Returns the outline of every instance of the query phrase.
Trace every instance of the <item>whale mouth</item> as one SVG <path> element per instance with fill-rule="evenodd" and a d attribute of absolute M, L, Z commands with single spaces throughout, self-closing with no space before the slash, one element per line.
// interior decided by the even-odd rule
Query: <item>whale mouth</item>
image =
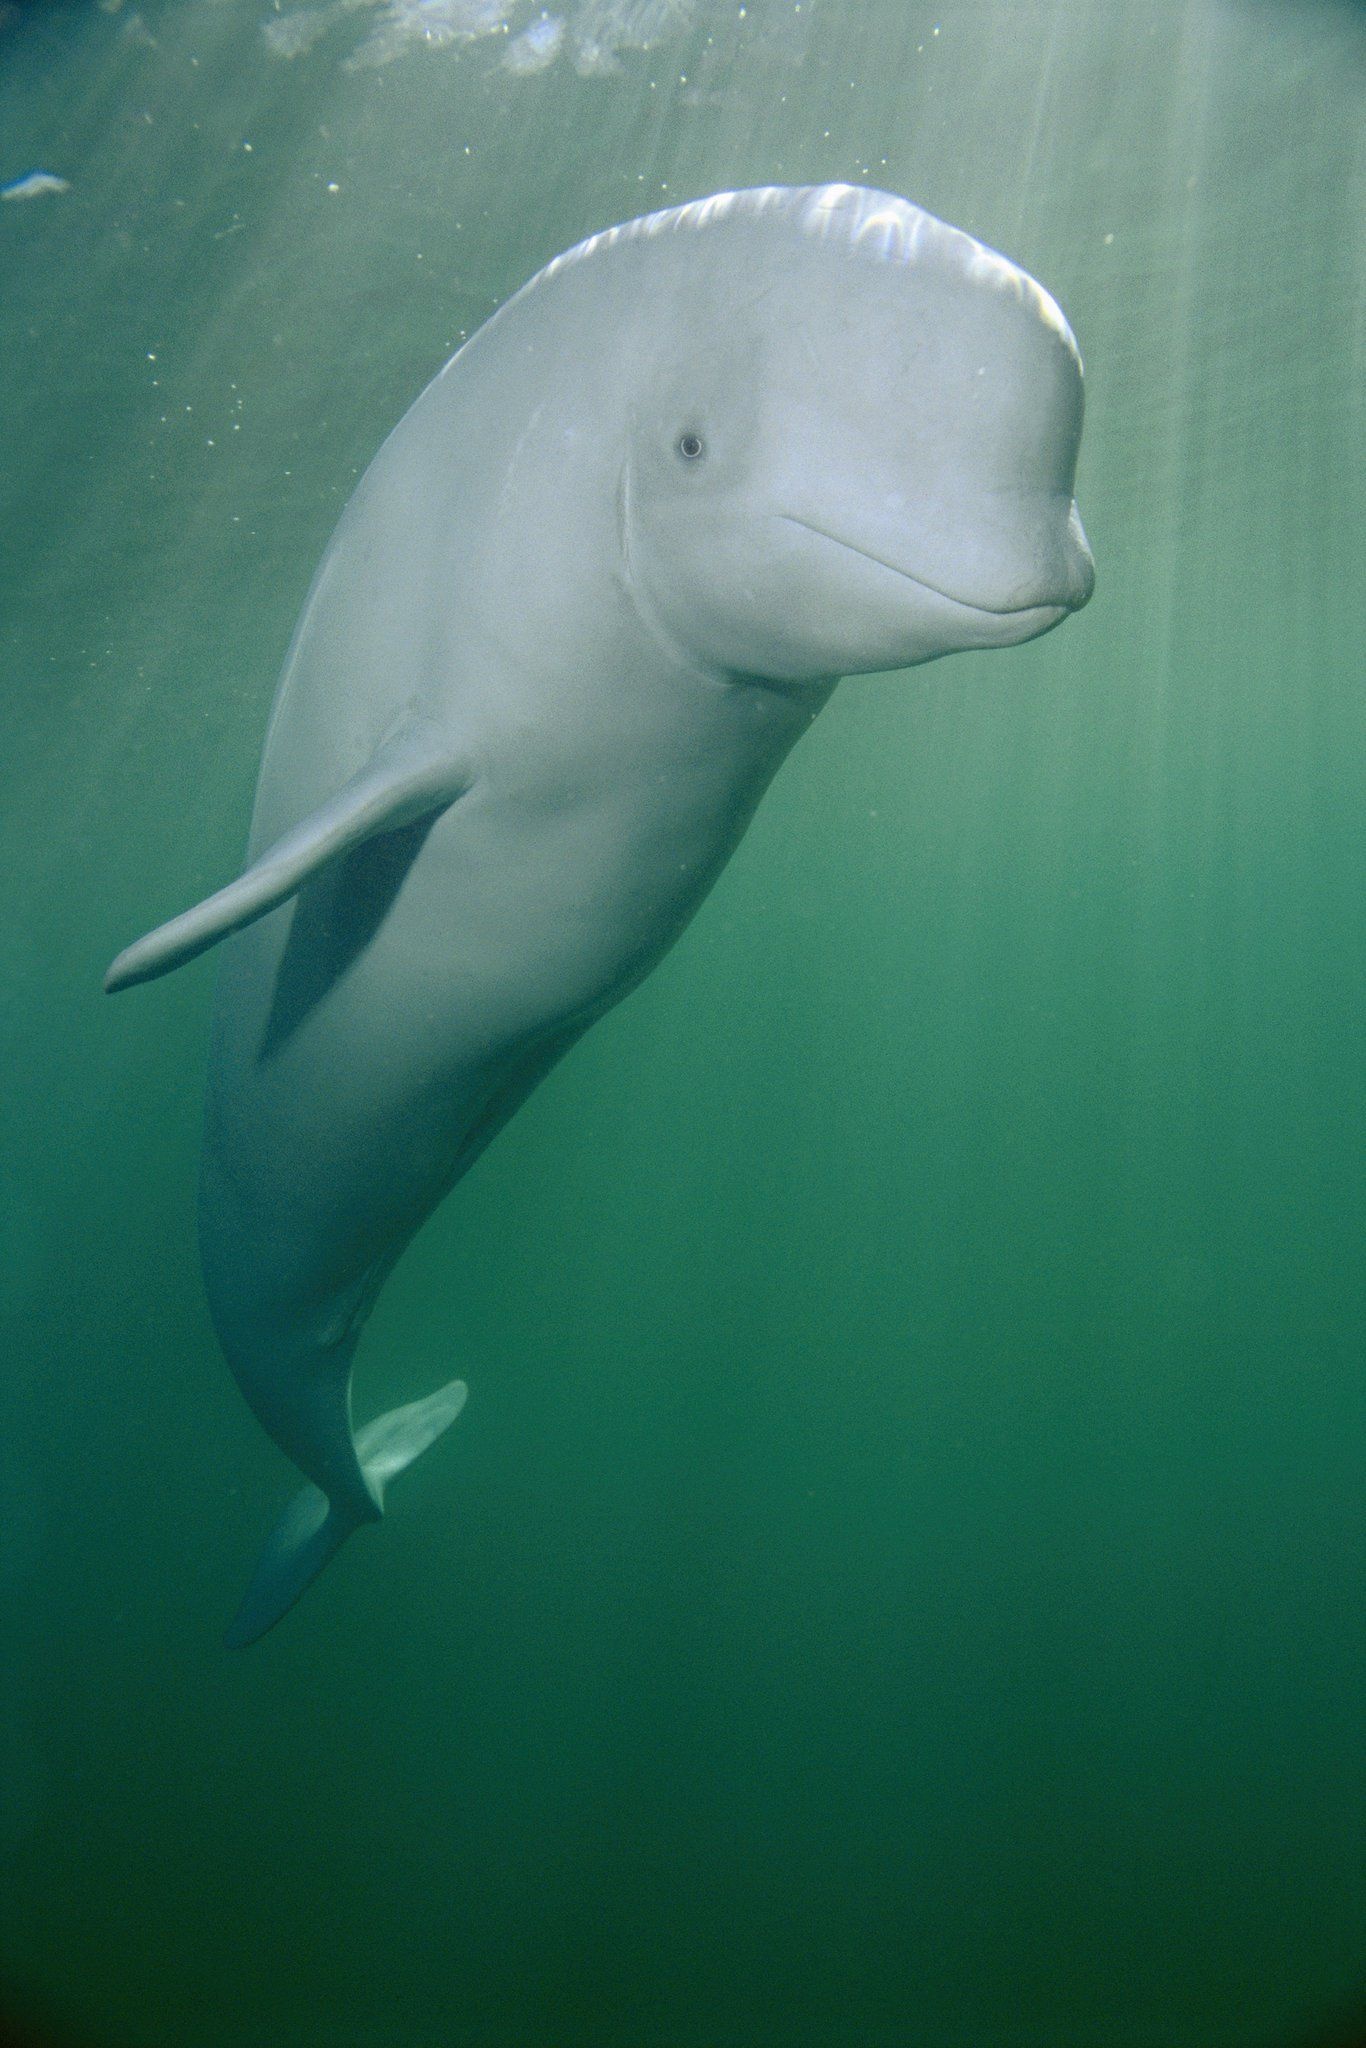
<path fill-rule="evenodd" d="M 1009 621 L 1013 627 L 1041 630 L 1057 623 L 1075 607 L 1065 598 L 1019 605 L 994 605 L 975 602 L 945 588 L 867 548 L 828 531 L 795 515 L 781 514 L 783 521 L 878 567 L 962 612 L 986 622 L 992 620 Z"/>

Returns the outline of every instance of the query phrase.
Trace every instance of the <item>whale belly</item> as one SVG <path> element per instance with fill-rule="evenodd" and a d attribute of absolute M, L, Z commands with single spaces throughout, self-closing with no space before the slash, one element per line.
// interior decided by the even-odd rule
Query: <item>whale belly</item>
<path fill-rule="evenodd" d="M 206 1274 L 216 1321 L 335 1317 L 338 1299 L 376 1288 L 407 1240 L 554 1063 L 598 1015 L 640 980 L 681 930 L 727 853 L 686 833 L 649 857 L 593 818 L 560 818 L 554 831 L 482 830 L 476 818 L 442 820 L 419 848 L 370 848 L 283 908 L 226 942 L 217 994 L 207 1107 L 201 1208 Z M 412 855 L 401 876 L 383 870 Z"/>

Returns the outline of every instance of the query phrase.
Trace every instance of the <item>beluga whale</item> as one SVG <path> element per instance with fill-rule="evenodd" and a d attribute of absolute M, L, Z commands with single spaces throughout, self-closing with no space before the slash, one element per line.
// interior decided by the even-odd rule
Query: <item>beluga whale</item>
<path fill-rule="evenodd" d="M 453 1422 L 466 1397 L 461 1380 L 353 1429 L 352 1356 L 379 1291 L 412 1235 L 585 1029 L 640 982 L 687 925 L 740 839 L 769 781 L 845 675 L 905 669 L 961 650 L 1009 647 L 1050 630 L 1091 596 L 1094 570 L 1073 495 L 1083 404 L 1079 350 L 1054 298 L 1011 261 L 898 196 L 858 186 L 724 192 L 598 233 L 546 264 L 442 368 L 385 441 L 348 502 L 307 594 L 270 713 L 243 873 L 119 954 L 105 980 L 112 992 L 166 973 L 225 940 L 214 1000 L 199 1208 L 203 1273 L 217 1337 L 250 1408 L 306 1481 L 269 1537 L 227 1639 L 246 1645 L 277 1622 L 352 1531 L 381 1517 L 387 1484 Z"/>

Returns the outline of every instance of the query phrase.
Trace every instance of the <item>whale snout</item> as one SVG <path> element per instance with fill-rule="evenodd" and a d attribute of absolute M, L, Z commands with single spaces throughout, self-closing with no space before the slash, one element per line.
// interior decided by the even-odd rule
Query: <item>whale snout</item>
<path fill-rule="evenodd" d="M 933 586 L 966 607 L 1006 618 L 1027 612 L 1056 611 L 1061 617 L 1079 610 L 1089 602 L 1095 587 L 1095 561 L 1073 500 L 1064 521 L 1040 519 L 1033 534 L 1026 532 L 995 556 L 988 547 L 956 576 Z"/>
<path fill-rule="evenodd" d="M 1061 601 L 1068 612 L 1080 610 L 1088 603 L 1094 593 L 1096 577 L 1094 558 L 1082 525 L 1075 500 L 1070 509 L 1068 522 L 1065 589 Z"/>
<path fill-rule="evenodd" d="M 1047 631 L 1088 602 L 1095 587 L 1095 563 L 1074 501 L 1025 501 L 1012 504 L 1008 516 L 989 516 L 985 508 L 931 521 L 851 515 L 851 507 L 841 506 L 835 517 L 784 513 L 781 524 L 813 538 L 819 546 L 882 571 L 886 585 L 900 584 L 921 626 L 929 628 L 934 652 L 950 651 L 953 646 L 1009 646 Z"/>
<path fill-rule="evenodd" d="M 1061 536 L 1043 550 L 1045 562 L 1012 581 L 1008 573 L 1001 579 L 987 578 L 998 586 L 992 595 L 984 588 L 976 598 L 976 608 L 1005 617 L 1044 611 L 1056 613 L 1058 620 L 1084 608 L 1094 593 L 1096 575 L 1094 558 L 1073 501 Z"/>

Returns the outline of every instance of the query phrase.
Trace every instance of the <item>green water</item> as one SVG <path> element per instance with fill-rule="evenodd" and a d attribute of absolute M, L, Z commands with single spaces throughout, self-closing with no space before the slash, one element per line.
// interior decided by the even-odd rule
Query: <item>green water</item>
<path fill-rule="evenodd" d="M 678 0 L 651 49 L 566 47 L 543 71 L 512 72 L 499 36 L 360 64 L 382 11 L 333 12 L 292 60 L 264 41 L 265 0 L 0 9 L 0 181 L 41 166 L 70 191 L 0 206 L 0 1048 L 0 1591 L 0 1967 L 6 2010 L 81 2048 L 1235 2048 L 1340 2041 L 1366 1981 L 1365 1557 L 1366 739 L 1362 400 L 1366 19 L 1351 7 L 1230 0 Z M 291 1475 L 243 1408 L 210 1335 L 195 1263 L 193 1197 L 211 961 L 109 1003 L 100 972 L 121 944 L 234 873 L 277 664 L 313 568 L 356 474 L 449 350 L 546 257 L 600 225 L 718 187 L 833 178 L 885 183 L 1007 250 L 1058 293 L 1087 355 L 1089 414 L 1078 489 L 1101 580 L 1089 610 L 1030 647 L 847 684 L 784 770 L 718 890 L 660 971 L 557 1069 L 411 1249 L 372 1318 L 357 1375 L 362 1417 L 463 1372 L 472 1392 L 458 1427 L 273 1637 L 233 1657 L 219 1640 Z"/>

